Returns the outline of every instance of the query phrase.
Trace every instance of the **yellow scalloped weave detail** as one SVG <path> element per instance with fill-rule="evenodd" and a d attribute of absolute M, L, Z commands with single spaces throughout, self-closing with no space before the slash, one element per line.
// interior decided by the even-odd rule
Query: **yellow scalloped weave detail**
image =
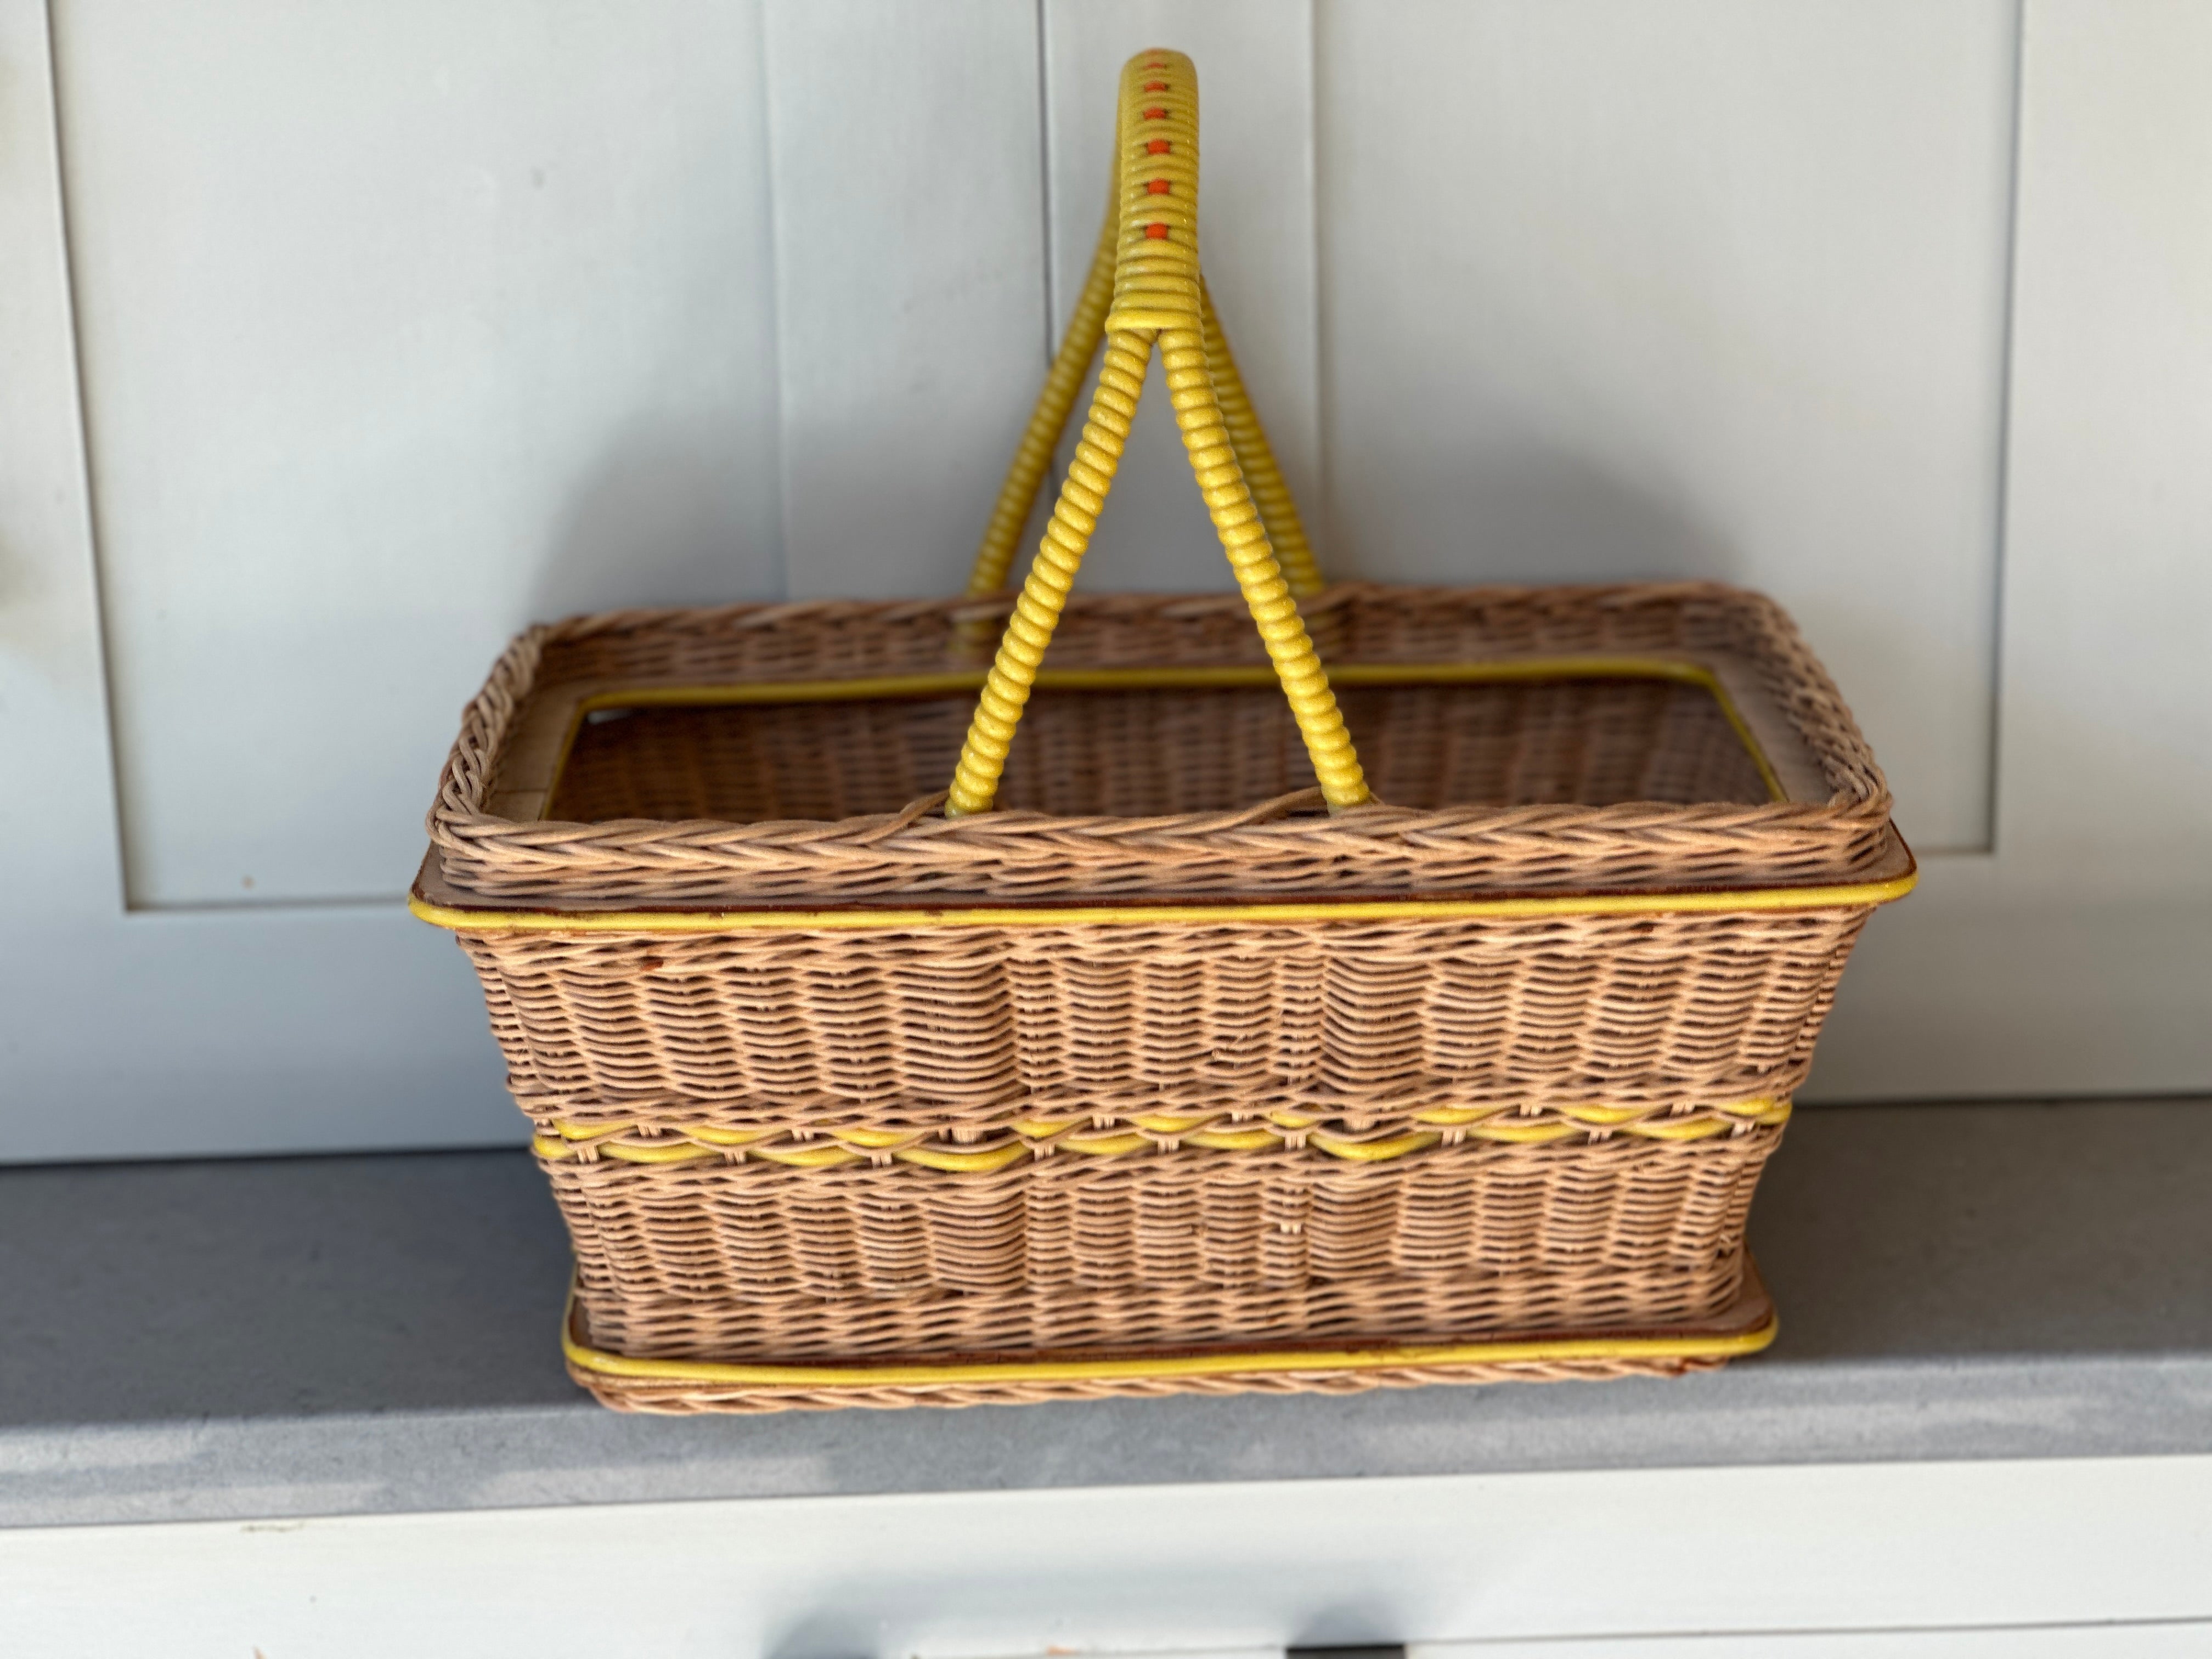
<path fill-rule="evenodd" d="M 1240 1121 L 1223 1112 L 1139 1114 L 1102 1127 L 1089 1117 L 1017 1119 L 983 1143 L 947 1143 L 936 1130 L 837 1128 L 802 1139 L 787 1129 L 738 1130 L 703 1125 L 665 1128 L 633 1123 L 586 1124 L 562 1121 L 532 1142 L 538 1157 L 557 1161 L 582 1158 L 645 1164 L 689 1163 L 715 1158 L 813 1169 L 897 1162 L 951 1173 L 987 1173 L 1055 1152 L 1113 1158 L 1191 1146 L 1231 1153 L 1306 1148 L 1349 1161 L 1382 1163 L 1449 1142 L 1472 1140 L 1526 1145 L 1616 1135 L 1667 1141 L 1701 1140 L 1788 1121 L 1790 1101 L 1759 1098 L 1689 1110 L 1592 1104 L 1554 1107 L 1531 1113 L 1515 1107 L 1437 1108 L 1414 1114 L 1400 1133 L 1359 1136 L 1328 1126 L 1332 1120 L 1286 1109 Z"/>

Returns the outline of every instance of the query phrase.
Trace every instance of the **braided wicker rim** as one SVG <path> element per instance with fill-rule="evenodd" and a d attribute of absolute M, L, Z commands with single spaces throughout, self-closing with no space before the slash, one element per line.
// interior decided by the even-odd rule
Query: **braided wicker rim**
<path fill-rule="evenodd" d="M 1751 665 L 1765 697 L 1803 743 L 1830 791 L 1826 800 L 1753 804 L 1469 805 L 1422 811 L 1376 804 L 1322 817 L 1317 796 L 1280 799 L 1244 811 L 1127 818 L 1006 811 L 944 820 L 927 797 L 901 811 L 828 821 L 516 821 L 489 812 L 503 747 L 532 694 L 577 678 L 788 680 L 971 667 L 962 625 L 1006 615 L 1013 600 L 842 601 L 603 613 L 532 628 L 510 645 L 466 711 L 426 827 L 453 888 L 488 900 L 618 900 L 675 905 L 720 899 L 840 902 L 930 895 L 1046 897 L 1588 890 L 1812 883 L 1856 877 L 1882 859 L 1892 802 L 1886 782 L 1840 696 L 1784 612 L 1764 596 L 1713 583 L 1571 587 L 1421 588 L 1340 583 L 1308 605 L 1316 635 L 1360 661 L 1431 660 L 1453 645 L 1462 660 L 1526 650 L 1731 651 Z M 1260 655 L 1237 594 L 1076 596 L 1055 640 L 1054 661 L 1069 667 L 1245 663 Z"/>

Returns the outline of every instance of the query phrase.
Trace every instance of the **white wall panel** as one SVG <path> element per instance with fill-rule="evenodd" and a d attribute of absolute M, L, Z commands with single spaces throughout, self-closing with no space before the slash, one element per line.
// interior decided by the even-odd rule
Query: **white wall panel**
<path fill-rule="evenodd" d="M 787 563 L 791 595 L 930 595 L 959 592 L 1046 362 L 1036 9 L 1033 0 L 938 0 L 928 5 L 885 5 L 879 0 L 769 0 L 766 19 L 779 319 Z"/>
<path fill-rule="evenodd" d="M 1315 520 L 1320 480 L 1320 393 L 1313 213 L 1312 12 L 1308 0 L 1212 0 L 1202 6 L 1155 0 L 1104 6 L 1081 0 L 1044 0 L 1055 345 L 1092 257 L 1106 201 L 1120 68 L 1130 55 L 1153 46 L 1188 52 L 1200 74 L 1201 121 L 1200 253 L 1224 327 L 1302 514 Z M 1085 567 L 1085 585 L 1101 591 L 1228 590 L 1234 583 L 1193 480 L 1155 359 L 1126 454 Z M 1326 569 L 1328 556 L 1317 521 L 1308 524 Z M 1062 451 L 1070 453 L 1088 387 Z M 1035 546 L 1033 538 L 1018 559 L 1018 574 Z"/>
<path fill-rule="evenodd" d="M 2000 849 L 2009 864 L 2030 860 L 2086 899 L 2212 904 L 2212 8 L 2180 0 L 2036 0 L 2028 11 L 2021 143 L 2021 240 L 2011 420 L 2003 720 L 2000 755 Z"/>
<path fill-rule="evenodd" d="M 2016 301 L 2004 390 L 2014 13 L 2002 3 L 1499 4 L 855 0 L 731 3 L 299 7 L 264 0 L 55 0 L 0 3 L 0 1158 L 454 1145 L 520 1137 L 467 971 L 449 942 L 397 909 L 454 713 L 513 628 L 584 606 L 768 595 L 796 592 L 932 592 L 957 584 L 1046 357 L 1048 296 L 1064 319 L 1097 228 L 1117 65 L 1146 44 L 1191 51 L 1205 88 L 1206 257 L 1228 326 L 1331 567 L 1419 580 L 1705 574 L 1767 586 L 1797 611 L 1867 722 L 1924 854 L 1923 890 L 1870 927 L 1824 1042 L 1813 1092 L 1827 1098 L 2212 1086 L 2212 453 L 2211 12 L 2176 0 L 2029 0 L 2021 38 Z M 1152 409 L 1085 579 L 1097 588 L 1227 585 L 1169 422 Z"/>
<path fill-rule="evenodd" d="M 90 520 L 81 440 L 45 7 L 37 0 L 0 0 L 0 1161 L 479 1143 L 520 1138 L 465 964 L 450 944 L 392 907 L 311 907 L 131 916 L 125 909 Z"/>
<path fill-rule="evenodd" d="M 75 0 L 57 6 L 57 65 L 131 896 L 141 905 L 387 896 L 402 890 L 420 853 L 419 822 L 456 715 L 507 635 L 535 616 L 617 604 L 726 599 L 776 592 L 775 408 L 757 15 L 724 0 L 301 6 L 278 0 Z"/>
<path fill-rule="evenodd" d="M 1919 894 L 1870 925 L 1832 1018 L 1814 1083 L 1844 1097 L 2184 1090 L 2212 1085 L 2212 8 L 2172 0 L 2032 0 L 2023 26 L 2016 301 L 2012 364 L 2000 734 L 1994 855 L 1932 861 Z"/>
<path fill-rule="evenodd" d="M 37 0 L 0 0 L 0 968 L 15 981 L 43 924 L 118 913 L 122 898 L 88 501 L 83 464 L 62 200 L 57 178 L 46 12 Z M 23 1005 L 0 994 L 0 1076 L 23 1063 L 29 1032 L 7 1017 Z"/>
<path fill-rule="evenodd" d="M 1904 830 L 1924 851 L 1987 842 L 2014 39 L 2007 0 L 1855 0 L 1780 8 L 1760 0 L 1409 1 L 1388 6 L 1323 3 L 1318 35 L 1322 336 L 1332 545 L 1339 562 L 1375 578 L 1455 582 L 1706 576 L 1769 590 L 1791 608 L 1850 697 L 1893 780 Z"/>

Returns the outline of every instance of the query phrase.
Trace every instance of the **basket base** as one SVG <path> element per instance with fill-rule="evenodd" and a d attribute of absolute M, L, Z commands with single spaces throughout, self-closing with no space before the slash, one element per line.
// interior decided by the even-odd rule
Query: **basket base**
<path fill-rule="evenodd" d="M 1431 1384 L 1598 1380 L 1634 1375 L 1675 1376 L 1717 1368 L 1730 1358 L 1765 1348 L 1779 1328 L 1771 1298 L 1747 1254 L 1741 1294 L 1731 1307 L 1698 1324 L 1645 1330 L 1507 1334 L 1462 1344 L 1398 1344 L 1348 1351 L 1285 1346 L 1235 1350 L 1077 1352 L 844 1365 L 737 1364 L 685 1359 L 636 1359 L 591 1347 L 580 1306 L 572 1296 L 564 1319 L 563 1347 L 571 1376 L 600 1402 L 613 1409 L 670 1414 L 864 1407 L 951 1407 L 1176 1394 L 1343 1394 Z"/>

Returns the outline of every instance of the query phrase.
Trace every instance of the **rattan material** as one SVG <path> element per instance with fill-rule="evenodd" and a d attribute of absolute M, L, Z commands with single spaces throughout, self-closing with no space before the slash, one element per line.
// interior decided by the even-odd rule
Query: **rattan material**
<path fill-rule="evenodd" d="M 543 1161 L 579 1243 L 579 1293 L 596 1338 L 627 1355 L 794 1362 L 1277 1343 L 1442 1342 L 1473 1331 L 1621 1329 L 1708 1319 L 1733 1301 L 1741 1283 L 1741 1237 L 1754 1182 L 1780 1131 L 1755 1127 L 1715 1143 L 1616 1139 L 1533 1146 L 1468 1142 L 1370 1165 L 1297 1152 L 1236 1152 L 1193 1149 L 1120 1158 L 1060 1156 L 974 1176 L 900 1164 L 803 1170 L 768 1164 L 643 1166 L 604 1161 Z"/>
<path fill-rule="evenodd" d="M 572 1376 L 609 1407 L 658 1413 L 753 1412 L 858 1405 L 882 1408 L 1014 1403 L 1190 1392 L 1212 1394 L 1313 1392 L 1339 1394 L 1439 1383 L 1594 1380 L 1637 1374 L 1676 1376 L 1711 1369 L 1733 1354 L 1759 1351 L 1776 1330 L 1772 1305 L 1747 1255 L 1736 1262 L 1737 1297 L 1717 1316 L 1689 1325 L 1595 1338 L 1532 1330 L 1485 1343 L 1454 1346 L 1389 1345 L 1361 1350 L 1319 1351 L 1311 1344 L 1161 1352 L 1063 1350 L 1049 1363 L 988 1356 L 936 1364 L 744 1368 L 629 1358 L 599 1347 L 581 1303 L 573 1303 L 564 1343 Z"/>
<path fill-rule="evenodd" d="M 1013 597 L 621 612 L 531 629 L 469 707 L 441 782 L 416 908 L 459 934 L 578 1253 L 570 1369 L 609 1405 L 671 1412 L 963 1404 L 1171 1392 L 1352 1389 L 1697 1370 L 1766 1340 L 1772 1316 L 1742 1249 L 1745 1217 L 1858 932 L 1875 902 L 1910 884 L 1885 783 L 1840 696 L 1778 606 L 1716 584 L 1470 589 L 1329 586 L 1303 604 L 1378 800 L 1325 812 L 1311 756 L 1331 757 L 1340 807 L 1361 765 L 1316 738 L 1317 670 L 1287 663 L 1305 635 L 1257 524 L 1304 548 L 1242 393 L 1228 385 L 1185 423 L 1245 592 L 1216 596 L 1067 596 L 1071 555 L 1002 649 L 974 727 L 979 642 L 1006 623 Z M 978 563 L 1002 554 L 1080 380 L 1065 347 Z M 1077 327 L 1158 330 L 1176 374 L 1205 374 L 1211 316 L 1145 321 L 1117 292 L 1115 321 L 1088 294 Z M 940 816 L 956 760 L 987 726 L 988 763 L 963 786 L 999 811 Z"/>
<path fill-rule="evenodd" d="M 922 928 L 575 936 L 507 931 L 460 935 L 483 981 L 518 1097 L 537 1119 L 752 1128 L 773 1124 L 980 1131 L 1017 1117 L 1080 1115 L 1106 1122 L 1161 1110 L 1297 1111 L 1334 1122 L 1453 1107 L 1601 1104 L 1632 1109 L 1788 1097 L 1801 1083 L 1865 906 L 1809 911 L 1333 923 Z"/>
<path fill-rule="evenodd" d="M 707 611 L 611 613 L 530 629 L 508 649 L 466 713 L 428 826 L 449 882 L 483 898 L 667 904 L 943 896 L 1282 895 L 1782 884 L 1853 878 L 1878 863 L 1888 830 L 1890 796 L 1845 705 L 1784 614 L 1765 598 L 1714 584 L 1578 588 L 1422 589 L 1340 584 L 1307 607 L 1334 635 L 1333 663 L 1451 663 L 1534 656 L 1662 653 L 1734 662 L 1808 756 L 1816 789 L 1788 801 L 1517 802 L 1467 798 L 1433 806 L 1378 805 L 1331 817 L 1248 799 L 1237 811 L 1057 817 L 1011 810 L 963 821 L 890 811 L 834 820 L 538 820 L 547 778 L 514 776 L 509 744 L 524 707 L 568 688 L 848 680 L 971 668 L 959 623 L 977 614 L 1004 616 L 1009 601 L 820 602 Z M 1052 663 L 1059 668 L 1242 666 L 1266 662 L 1237 596 L 1075 596 L 1055 635 Z M 1089 761 L 1124 798 L 1214 791 L 1219 750 L 1101 749 Z M 888 744 L 809 764 L 869 769 L 873 775 L 843 790 L 871 805 L 932 775 Z M 831 718 L 944 743 L 905 705 Z M 1393 763 L 1394 780 L 1416 799 L 1437 793 Z M 505 795 L 527 797 L 526 819 L 500 810 Z"/>

